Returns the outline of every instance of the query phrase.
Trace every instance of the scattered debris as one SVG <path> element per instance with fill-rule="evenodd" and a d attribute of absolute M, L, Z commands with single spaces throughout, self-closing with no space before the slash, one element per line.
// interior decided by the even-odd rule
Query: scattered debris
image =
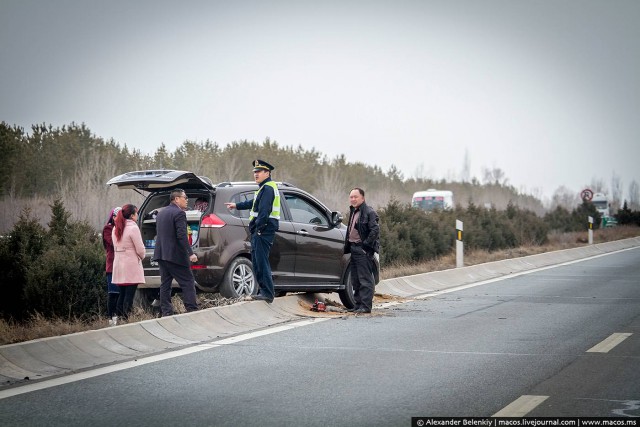
<path fill-rule="evenodd" d="M 320 301 L 316 298 L 314 303 L 311 308 L 311 311 L 320 312 L 325 312 L 326 310 L 326 305 L 324 301 Z"/>

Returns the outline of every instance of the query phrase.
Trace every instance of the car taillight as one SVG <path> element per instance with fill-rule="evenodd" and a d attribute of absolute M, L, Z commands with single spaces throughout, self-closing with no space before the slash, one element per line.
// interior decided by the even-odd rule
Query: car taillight
<path fill-rule="evenodd" d="M 226 225 L 226 223 L 214 214 L 209 214 L 202 218 L 201 223 L 201 227 L 206 228 L 220 228 Z"/>

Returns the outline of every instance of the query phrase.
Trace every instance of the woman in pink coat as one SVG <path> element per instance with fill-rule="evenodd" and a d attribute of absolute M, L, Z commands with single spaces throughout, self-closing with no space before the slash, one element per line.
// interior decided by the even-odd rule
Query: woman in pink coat
<path fill-rule="evenodd" d="M 145 256 L 145 249 L 141 234 L 136 222 L 138 217 L 138 208 L 131 204 L 125 204 L 118 213 L 115 220 L 112 237 L 114 248 L 114 258 L 112 280 L 119 288 L 119 295 L 116 307 L 117 314 L 126 319 L 131 310 L 135 294 L 138 284 L 145 282 L 142 260 Z"/>

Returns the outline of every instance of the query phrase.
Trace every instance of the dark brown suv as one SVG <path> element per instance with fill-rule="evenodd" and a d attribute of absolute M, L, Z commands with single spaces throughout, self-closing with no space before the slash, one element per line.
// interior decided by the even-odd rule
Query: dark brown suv
<path fill-rule="evenodd" d="M 169 194 L 175 188 L 184 189 L 189 199 L 187 217 L 190 240 L 199 260 L 192 267 L 198 290 L 205 292 L 218 292 L 226 297 L 237 297 L 257 293 L 257 284 L 254 278 L 250 254 L 249 211 L 229 210 L 224 202 L 240 202 L 252 198 L 258 184 L 250 182 L 227 182 L 214 185 L 210 180 L 187 171 L 159 170 L 127 172 L 111 179 L 106 184 L 148 193 L 139 211 L 139 224 L 148 254 L 143 261 L 147 283 L 139 286 L 142 297 L 148 301 L 156 297 L 160 282 L 158 264 L 152 259 L 156 234 L 155 217 L 158 211 L 169 204 Z M 270 260 L 276 293 L 282 295 L 287 292 L 338 292 L 341 301 L 348 309 L 354 306 L 353 290 L 350 283 L 348 266 L 351 256 L 342 252 L 346 230 L 341 213 L 333 212 L 310 194 L 288 183 L 278 183 L 281 199 L 281 221 L 270 255 Z M 376 254 L 376 284 L 379 280 L 379 262 Z M 208 205 L 203 211 L 194 208 L 198 206 Z"/>

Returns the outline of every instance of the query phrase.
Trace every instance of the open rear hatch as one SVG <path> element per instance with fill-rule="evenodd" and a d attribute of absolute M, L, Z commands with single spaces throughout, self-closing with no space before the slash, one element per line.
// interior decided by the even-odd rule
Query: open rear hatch
<path fill-rule="evenodd" d="M 205 177 L 200 177 L 191 172 L 186 171 L 166 170 L 145 170 L 128 172 L 110 179 L 107 183 L 108 186 L 115 185 L 122 189 L 132 189 L 142 191 L 170 190 L 174 188 L 180 188 L 184 190 L 200 190 L 205 189 L 210 190 L 214 188 L 210 179 Z"/>

